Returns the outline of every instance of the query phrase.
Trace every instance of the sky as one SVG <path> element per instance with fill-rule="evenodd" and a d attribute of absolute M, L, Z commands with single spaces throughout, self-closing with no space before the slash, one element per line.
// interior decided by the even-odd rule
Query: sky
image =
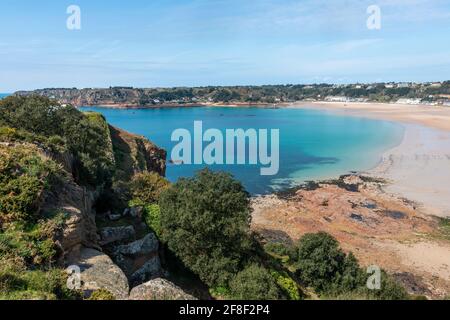
<path fill-rule="evenodd" d="M 100 87 L 119 86 L 152 87 L 325 83 L 343 83 L 397 81 L 438 81 L 450 79 L 450 0 L 177 0 L 70 0 L 0 0 L 0 93 L 51 87 Z M 67 28 L 67 9 L 71 4 L 80 7 L 81 29 L 72 31 Z M 369 29 L 366 24 L 371 14 L 366 11 L 370 5 L 378 5 L 381 13 L 381 29 Z"/>

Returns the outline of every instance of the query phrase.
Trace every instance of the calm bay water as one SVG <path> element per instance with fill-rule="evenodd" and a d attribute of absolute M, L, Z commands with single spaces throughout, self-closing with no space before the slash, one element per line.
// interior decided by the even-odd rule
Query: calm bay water
<path fill-rule="evenodd" d="M 5 93 L 0 93 L 0 99 L 4 98 L 10 95 L 11 94 Z"/>
<path fill-rule="evenodd" d="M 213 128 L 219 129 L 224 133 L 226 129 L 248 128 L 263 129 L 280 129 L 280 170 L 276 176 L 260 176 L 260 165 L 216 165 L 209 167 L 214 170 L 223 170 L 231 173 L 244 184 L 248 191 L 254 194 L 264 194 L 310 180 L 332 178 L 349 172 L 367 170 L 377 165 L 383 152 L 399 144 L 403 135 L 403 126 L 394 123 L 369 119 L 339 115 L 330 112 L 307 109 L 293 109 L 239 108 L 215 107 L 147 109 L 111 109 L 95 107 L 85 107 L 82 111 L 94 111 L 102 113 L 111 124 L 131 132 L 145 136 L 158 145 L 168 150 L 168 159 L 172 149 L 177 143 L 171 141 L 172 130 L 183 128 L 193 131 L 194 120 L 202 120 L 204 129 Z M 180 177 L 191 176 L 206 165 L 169 165 L 167 171 L 167 179 L 175 181 Z"/>

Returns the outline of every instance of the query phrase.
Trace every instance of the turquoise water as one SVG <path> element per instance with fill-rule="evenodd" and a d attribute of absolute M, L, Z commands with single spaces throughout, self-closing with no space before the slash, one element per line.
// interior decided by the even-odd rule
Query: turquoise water
<path fill-rule="evenodd" d="M 183 128 L 193 131 L 194 120 L 203 120 L 204 131 L 209 128 L 226 129 L 249 128 L 280 129 L 280 170 L 276 176 L 260 176 L 260 165 L 216 165 L 209 167 L 214 170 L 224 170 L 231 173 L 244 184 L 248 191 L 254 194 L 264 194 L 287 187 L 294 186 L 308 180 L 331 178 L 353 171 L 367 170 L 377 165 L 383 152 L 399 144 L 403 135 L 403 126 L 394 123 L 369 119 L 339 115 L 330 112 L 307 109 L 292 109 L 238 108 L 215 107 L 148 109 L 111 109 L 91 107 L 81 109 L 85 111 L 96 111 L 102 113 L 111 124 L 137 134 L 144 135 L 158 145 L 168 150 L 168 158 L 176 142 L 171 142 L 172 130 Z M 206 165 L 169 165 L 166 173 L 169 180 L 175 181 L 180 177 L 191 176 Z"/>
<path fill-rule="evenodd" d="M 0 93 L 0 99 L 1 99 L 10 95 L 11 94 L 5 93 Z"/>

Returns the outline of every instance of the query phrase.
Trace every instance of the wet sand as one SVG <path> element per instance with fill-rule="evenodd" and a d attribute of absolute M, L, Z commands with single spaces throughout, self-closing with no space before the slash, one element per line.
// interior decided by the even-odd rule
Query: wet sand
<path fill-rule="evenodd" d="M 290 106 L 297 108 L 310 108 L 331 110 L 348 115 L 359 116 L 398 122 L 404 125 L 405 129 L 404 137 L 400 145 L 390 150 L 384 154 L 381 163 L 375 168 L 366 173 L 385 179 L 390 182 L 385 188 L 386 192 L 402 196 L 414 202 L 426 213 L 443 217 L 450 217 L 450 108 L 446 107 L 391 104 L 357 103 L 327 103 L 308 103 Z"/>

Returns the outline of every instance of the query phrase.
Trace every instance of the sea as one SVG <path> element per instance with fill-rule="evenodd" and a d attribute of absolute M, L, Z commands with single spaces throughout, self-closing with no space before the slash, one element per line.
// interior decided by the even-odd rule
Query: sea
<path fill-rule="evenodd" d="M 272 108 L 250 107 L 198 107 L 139 109 L 118 109 L 99 107 L 81 107 L 81 111 L 94 111 L 103 114 L 109 123 L 133 133 L 145 136 L 153 142 L 168 151 L 168 160 L 171 160 L 171 151 L 179 143 L 170 139 L 175 129 L 186 129 L 190 131 L 193 138 L 194 121 L 202 121 L 204 131 L 210 128 L 219 129 L 226 138 L 225 130 L 230 129 L 275 129 L 279 129 L 279 172 L 272 176 L 261 175 L 261 165 L 215 165 L 176 163 L 168 162 L 167 178 L 174 183 L 181 177 L 191 177 L 199 170 L 205 167 L 230 173 L 241 182 L 251 194 L 266 194 L 297 186 L 308 181 L 336 178 L 343 174 L 368 170 L 374 167 L 379 163 L 384 152 L 400 144 L 404 134 L 404 127 L 398 123 L 344 115 L 339 113 L 309 108 Z"/>

